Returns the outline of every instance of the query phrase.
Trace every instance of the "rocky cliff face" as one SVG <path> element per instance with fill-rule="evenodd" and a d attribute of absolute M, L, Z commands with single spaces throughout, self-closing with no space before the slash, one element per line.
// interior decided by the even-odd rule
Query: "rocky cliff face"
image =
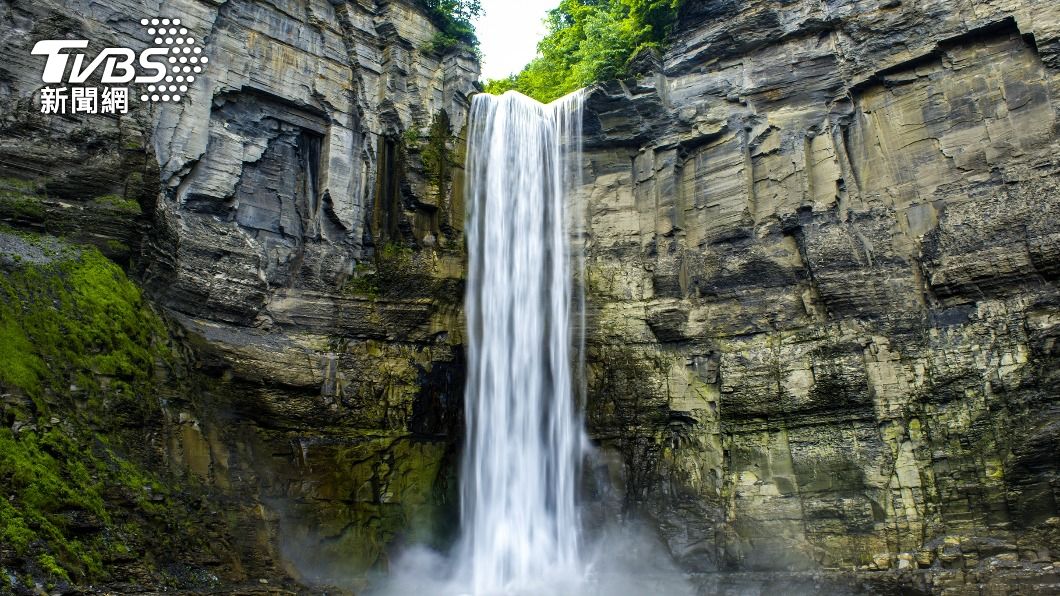
<path fill-rule="evenodd" d="M 408 2 L 298 4 L 298 9 L 252 3 L 222 6 L 213 21 L 214 51 L 227 57 L 214 61 L 213 86 L 200 107 L 159 114 L 154 139 L 166 192 L 156 212 L 155 231 L 163 231 L 145 245 L 144 282 L 231 380 L 215 410 L 189 415 L 171 451 L 183 454 L 190 473 L 239 494 L 258 494 L 273 518 L 266 524 L 297 577 L 341 583 L 384 561 L 391 540 L 438 535 L 455 488 L 451 428 L 460 404 L 463 371 L 458 305 L 462 296 L 462 212 L 453 188 L 452 153 L 462 146 L 453 123 L 463 123 L 478 64 L 468 51 L 439 55 L 429 50 L 437 29 Z"/>
<path fill-rule="evenodd" d="M 602 85 L 589 97 L 586 120 L 588 423 L 599 450 L 592 512 L 607 516 L 634 510 L 647 518 L 688 570 L 857 569 L 853 584 L 883 575 L 922 591 L 1055 591 L 1060 542 L 1057 472 L 1060 221 L 1057 125 L 1060 90 L 1060 9 L 1027 1 L 854 0 L 822 2 L 687 1 L 669 51 L 637 61 L 648 77 Z M 0 355 L 17 340 L 41 343 L 38 322 L 135 313 L 122 345 L 88 341 L 77 363 L 11 360 L 0 373 L 3 453 L 31 453 L 4 481 L 83 487 L 107 506 L 69 496 L 23 532 L 0 505 L 0 568 L 13 572 L 20 590 L 64 565 L 74 584 L 111 573 L 110 579 L 184 588 L 283 581 L 356 584 L 365 569 L 386 567 L 388 549 L 405 541 L 446 538 L 455 497 L 454 457 L 462 390 L 462 128 L 477 67 L 469 52 L 437 50 L 435 25 L 407 0 L 129 3 L 0 1 L 0 267 L 5 273 L 0 318 Z M 178 16 L 203 40 L 210 65 L 180 104 L 134 105 L 128 116 L 45 116 L 34 104 L 43 61 L 29 53 L 32 40 L 90 38 L 93 49 L 149 44 L 139 19 Z M 94 246 L 138 280 L 169 332 L 109 266 L 41 235 Z M 48 560 L 49 527 L 70 540 Z M 87 270 L 103 278 L 93 294 L 76 285 Z M 128 354 L 140 373 L 115 368 L 114 354 Z M 29 512 L 22 489 L 4 502 Z M 44 275 L 52 294 L 32 294 Z M 188 515 L 160 518 L 159 506 Z"/>
<path fill-rule="evenodd" d="M 464 383 L 459 308 L 463 290 L 462 207 L 459 196 L 461 132 L 478 67 L 472 52 L 435 43 L 440 30 L 412 0 L 269 2 L 221 2 L 0 2 L 2 65 L 0 69 L 0 169 L 4 180 L 0 216 L 11 228 L 92 244 L 126 269 L 173 324 L 179 363 L 157 367 L 152 429 L 144 437 L 156 461 L 167 465 L 178 490 L 202 495 L 224 527 L 210 535 L 231 555 L 196 562 L 214 581 L 235 582 L 292 577 L 304 582 L 343 582 L 385 562 L 388 544 L 424 535 L 445 537 L 453 504 L 453 443 Z M 40 39 L 89 39 L 91 51 L 120 45 L 140 50 L 151 43 L 140 18 L 175 17 L 200 39 L 210 62 L 180 103 L 143 103 L 134 95 L 127 116 L 44 115 L 36 103 L 44 59 L 29 52 Z M 0 566 L 15 569 L 14 554 L 0 547 Z M 42 399 L 58 410 L 69 396 L 49 393 Z M 16 415 L 18 429 L 42 413 Z M 20 394 L 23 388 L 4 382 L 4 391 Z"/>
<path fill-rule="evenodd" d="M 606 448 L 599 467 L 621 482 L 619 503 L 647 514 L 683 565 L 703 571 L 808 568 L 909 570 L 924 589 L 962 591 L 1009 574 L 1030 573 L 1021 593 L 1055 590 L 1060 540 L 1058 505 L 1058 263 L 1060 259 L 1060 142 L 1060 10 L 1050 3 L 909 1 L 769 2 L 712 0 L 687 3 L 671 48 L 660 60 L 641 57 L 649 77 L 603 85 L 590 96 L 586 118 L 586 168 L 589 393 L 587 411 L 591 434 Z"/>

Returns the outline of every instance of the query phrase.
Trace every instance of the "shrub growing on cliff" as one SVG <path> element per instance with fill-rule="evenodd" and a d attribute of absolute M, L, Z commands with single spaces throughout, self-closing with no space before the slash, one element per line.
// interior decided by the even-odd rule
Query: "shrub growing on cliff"
<path fill-rule="evenodd" d="M 557 8 L 549 12 L 546 22 L 549 33 L 538 45 L 538 56 L 519 73 L 508 78 L 488 81 L 486 92 L 499 94 L 512 88 L 545 103 L 595 82 L 629 75 L 630 62 L 639 52 L 656 48 L 664 42 L 676 19 L 678 9 L 683 0 L 563 0 Z"/>
<path fill-rule="evenodd" d="M 441 54 L 459 45 L 464 44 L 473 47 L 477 46 L 477 41 L 472 20 L 481 14 L 482 10 L 478 0 L 416 0 L 417 4 L 424 8 L 432 22 L 439 30 L 429 43 L 426 49 L 432 52 Z"/>

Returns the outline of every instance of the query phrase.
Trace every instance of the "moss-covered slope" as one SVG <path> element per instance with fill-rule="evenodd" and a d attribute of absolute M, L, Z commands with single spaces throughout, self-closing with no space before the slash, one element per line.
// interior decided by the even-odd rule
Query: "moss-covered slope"
<path fill-rule="evenodd" d="M 136 579 L 162 583 L 187 583 L 187 578 L 165 578 L 167 570 L 156 568 L 152 554 L 194 547 L 199 552 L 210 551 L 204 540 L 197 540 L 185 507 L 173 506 L 174 489 L 148 468 L 152 453 L 143 440 L 161 421 L 156 382 L 158 369 L 174 358 L 163 322 L 145 303 L 138 288 L 127 279 L 123 271 L 93 248 L 72 246 L 54 238 L 0 230 L 0 393 L 0 483 L 3 487 L 0 513 L 0 587 L 17 590 L 39 585 Z"/>

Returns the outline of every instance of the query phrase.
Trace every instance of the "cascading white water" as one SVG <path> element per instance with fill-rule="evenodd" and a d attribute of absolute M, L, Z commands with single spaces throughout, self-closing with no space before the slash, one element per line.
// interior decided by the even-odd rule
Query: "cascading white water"
<path fill-rule="evenodd" d="M 462 541 L 458 550 L 461 582 L 475 595 L 532 593 L 580 575 L 579 528 L 575 486 L 585 441 L 582 421 L 575 406 L 572 364 L 578 355 L 571 337 L 572 288 L 571 225 L 573 210 L 569 197 L 580 154 L 582 96 L 579 91 L 546 106 L 513 91 L 500 96 L 478 95 L 473 98 L 469 128 L 467 185 L 469 270 L 466 309 L 469 337 L 469 364 L 466 397 L 467 439 L 462 471 Z"/>
<path fill-rule="evenodd" d="M 584 293 L 576 282 L 584 277 L 582 257 L 570 239 L 581 236 L 582 209 L 572 190 L 580 185 L 583 94 L 579 92 L 545 105 L 512 91 L 500 96 L 478 95 L 472 100 L 466 166 L 468 277 L 466 304 L 469 359 L 466 398 L 467 436 L 461 471 L 461 538 L 447 557 L 423 546 L 410 548 L 401 556 L 376 594 L 390 596 L 537 596 L 546 595 L 629 596 L 648 594 L 690 596 L 694 593 L 655 538 L 623 523 L 594 528 L 591 544 L 583 545 L 575 492 L 581 461 L 590 450 L 576 402 L 584 393 L 584 318 Z"/>

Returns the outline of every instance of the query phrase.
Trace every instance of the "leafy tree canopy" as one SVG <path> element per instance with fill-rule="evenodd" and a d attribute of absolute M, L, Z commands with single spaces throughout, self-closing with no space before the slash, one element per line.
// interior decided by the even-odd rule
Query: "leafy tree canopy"
<path fill-rule="evenodd" d="M 538 56 L 519 73 L 507 78 L 487 81 L 486 92 L 499 93 L 513 89 L 546 103 L 592 83 L 629 74 L 630 60 L 642 50 L 661 46 L 676 19 L 678 9 L 683 0 L 562 0 L 559 6 L 549 12 L 546 21 L 548 35 L 538 44 Z"/>
<path fill-rule="evenodd" d="M 430 49 L 442 53 L 462 43 L 477 48 L 478 41 L 471 21 L 482 14 L 482 9 L 479 0 L 415 0 L 415 2 L 425 9 L 432 22 L 440 31 L 430 43 Z"/>

